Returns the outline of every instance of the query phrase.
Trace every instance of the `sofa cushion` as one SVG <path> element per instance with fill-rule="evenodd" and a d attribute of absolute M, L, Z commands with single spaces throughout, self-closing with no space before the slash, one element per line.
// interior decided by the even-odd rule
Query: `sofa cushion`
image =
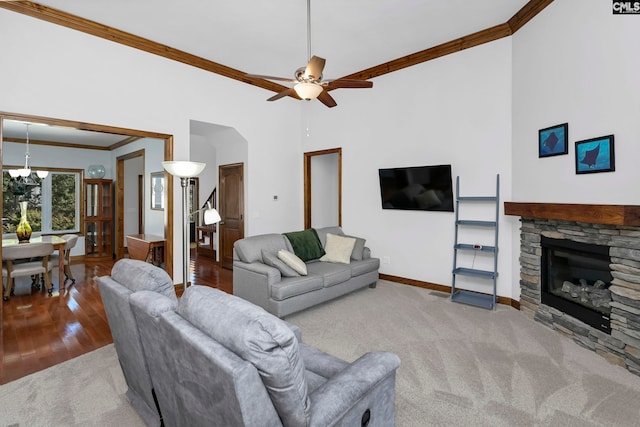
<path fill-rule="evenodd" d="M 366 242 L 366 240 L 365 239 L 353 236 L 345 235 L 345 237 L 351 237 L 355 239 L 356 239 L 351 255 L 351 259 L 354 260 L 359 261 L 363 259 L 363 255 Z"/>
<path fill-rule="evenodd" d="M 324 287 L 330 287 L 344 282 L 350 279 L 352 275 L 350 265 L 334 263 L 315 262 L 307 264 L 307 269 L 310 275 L 316 275 L 322 277 Z"/>
<path fill-rule="evenodd" d="M 329 233 L 326 237 L 325 251 L 325 255 L 320 258 L 320 261 L 327 262 L 331 262 L 349 264 L 350 262 L 352 252 L 356 242 L 356 238 L 344 237 Z"/>
<path fill-rule="evenodd" d="M 265 250 L 262 250 L 262 257 L 264 264 L 265 264 L 278 269 L 283 277 L 292 277 L 301 276 L 294 269 L 290 267 L 281 260 L 278 257 L 277 253 L 269 252 Z"/>
<path fill-rule="evenodd" d="M 145 290 L 153 291 L 159 293 L 168 297 L 177 302 L 173 281 L 166 271 L 149 263 L 143 261 L 124 258 L 115 263 L 110 274 L 112 279 L 133 292 Z"/>
<path fill-rule="evenodd" d="M 323 247 L 326 246 L 326 235 L 330 233 L 331 234 L 342 236 L 344 235 L 344 233 L 341 228 L 342 227 L 336 226 L 330 226 L 328 227 L 317 228 L 316 230 L 317 234 Z"/>
<path fill-rule="evenodd" d="M 368 258 L 360 261 L 353 261 L 350 265 L 352 278 L 369 272 L 379 270 L 380 260 L 377 258 Z"/>
<path fill-rule="evenodd" d="M 313 275 L 315 276 L 308 276 L 292 278 L 285 278 L 279 282 L 270 286 L 270 295 L 273 300 L 280 301 L 314 291 L 318 290 L 323 288 L 323 282 L 322 277 Z"/>
<path fill-rule="evenodd" d="M 294 254 L 286 250 L 280 250 L 277 255 L 280 260 L 286 264 L 286 265 L 294 270 L 301 275 L 307 275 L 307 268 L 305 263 L 299 258 Z"/>
<path fill-rule="evenodd" d="M 312 228 L 300 231 L 285 233 L 285 235 L 290 242 L 296 255 L 305 262 L 317 259 L 324 255 L 325 253 L 317 233 L 315 229 Z"/>
<path fill-rule="evenodd" d="M 262 257 L 262 250 L 265 250 L 269 252 L 277 253 L 278 250 L 287 248 L 286 239 L 280 234 L 266 234 L 262 235 L 253 236 L 238 240 L 234 244 L 235 253 L 240 260 L 246 263 L 259 262 L 263 262 Z"/>
<path fill-rule="evenodd" d="M 304 364 L 299 352 L 298 342 L 293 332 L 283 321 L 268 313 L 261 308 L 242 299 L 207 286 L 192 286 L 185 291 L 178 306 L 178 313 L 199 329 L 256 367 L 284 426 L 308 425 L 310 414 L 310 402 Z"/>
<path fill-rule="evenodd" d="M 355 244 L 351 255 L 351 259 L 356 260 L 362 260 L 366 241 L 365 239 L 358 237 L 344 234 L 343 230 L 338 226 L 332 226 L 315 229 L 324 248 L 326 245 L 326 238 L 327 234 L 332 234 L 347 237 L 351 237 L 356 239 L 356 244 Z"/>

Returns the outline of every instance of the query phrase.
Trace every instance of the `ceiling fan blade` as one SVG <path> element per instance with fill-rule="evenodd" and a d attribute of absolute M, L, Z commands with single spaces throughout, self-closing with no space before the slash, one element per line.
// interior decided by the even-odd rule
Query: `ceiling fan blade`
<path fill-rule="evenodd" d="M 246 77 L 253 78 L 257 78 L 261 79 L 272 80 L 290 82 L 298 82 L 295 80 L 290 78 L 286 78 L 273 76 L 264 75 L 252 74 L 245 74 Z"/>
<path fill-rule="evenodd" d="M 327 85 L 328 89 L 347 88 L 373 88 L 373 82 L 364 80 L 346 79 L 338 79 L 333 81 L 329 81 Z"/>
<path fill-rule="evenodd" d="M 330 108 L 335 107 L 337 104 L 333 97 L 325 90 L 323 90 L 320 94 L 317 99 L 325 105 Z"/>
<path fill-rule="evenodd" d="M 304 77 L 307 79 L 319 80 L 322 76 L 322 72 L 324 68 L 326 60 L 323 58 L 315 56 L 312 56 L 306 68 Z"/>
<path fill-rule="evenodd" d="M 293 95 L 295 96 L 296 94 L 293 88 L 289 88 L 285 90 L 284 90 L 266 100 L 269 101 L 274 101 L 280 99 L 284 97 Z"/>

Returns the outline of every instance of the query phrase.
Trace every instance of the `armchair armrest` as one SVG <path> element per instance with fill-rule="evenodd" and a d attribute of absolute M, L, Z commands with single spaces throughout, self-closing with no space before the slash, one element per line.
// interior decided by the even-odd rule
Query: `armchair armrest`
<path fill-rule="evenodd" d="M 293 324 L 283 320 L 283 321 L 293 332 L 298 342 L 298 343 L 302 343 L 301 330 L 299 327 Z"/>
<path fill-rule="evenodd" d="M 361 425 L 363 414 L 369 411 L 371 421 L 368 427 L 381 426 L 395 426 L 395 373 L 400 364 L 400 359 L 395 354 L 386 352 L 367 353 L 355 361 L 310 394 L 311 404 L 311 418 L 310 426 L 347 425 Z"/>
<path fill-rule="evenodd" d="M 281 275 L 279 270 L 275 268 L 259 262 L 246 263 L 242 261 L 236 260 L 233 264 L 233 294 L 250 302 L 268 310 L 272 284 L 281 282 Z"/>
<path fill-rule="evenodd" d="M 280 272 L 277 268 L 269 266 L 263 263 L 259 262 L 246 263 L 236 259 L 233 263 L 233 267 L 234 271 L 237 269 L 246 271 L 252 273 L 265 276 L 268 284 L 271 284 L 280 282 L 282 277 Z"/>

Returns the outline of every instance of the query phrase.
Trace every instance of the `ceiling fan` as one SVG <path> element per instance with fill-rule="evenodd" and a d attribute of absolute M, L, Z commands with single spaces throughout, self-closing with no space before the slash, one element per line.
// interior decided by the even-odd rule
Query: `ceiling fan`
<path fill-rule="evenodd" d="M 349 79 L 323 80 L 322 72 L 324 68 L 326 59 L 316 56 L 311 56 L 310 0 L 307 0 L 307 52 L 310 59 L 306 67 L 299 68 L 295 71 L 294 78 L 287 78 L 263 75 L 251 74 L 246 74 L 247 77 L 257 78 L 295 83 L 294 86 L 278 93 L 266 100 L 269 101 L 274 101 L 287 96 L 297 96 L 305 100 L 318 99 L 325 105 L 330 108 L 336 106 L 337 104 L 333 97 L 329 94 L 328 90 L 343 88 L 369 88 L 373 87 L 373 82 L 365 80 Z"/>

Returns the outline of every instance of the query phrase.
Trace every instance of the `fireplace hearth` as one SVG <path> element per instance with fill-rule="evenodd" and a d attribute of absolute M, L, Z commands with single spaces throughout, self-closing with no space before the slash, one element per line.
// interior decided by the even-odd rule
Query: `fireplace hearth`
<path fill-rule="evenodd" d="M 597 353 L 612 363 L 619 365 L 640 376 L 640 205 L 590 205 L 505 202 L 505 214 L 521 216 L 520 253 L 520 311 L 533 319 L 567 336 L 580 345 Z"/>
<path fill-rule="evenodd" d="M 559 310 L 589 325 L 610 335 L 611 292 L 609 288 L 613 279 L 610 269 L 609 246 L 604 246 L 572 241 L 567 239 L 554 239 L 542 236 L 541 241 L 542 254 L 541 259 L 541 302 Z"/>

